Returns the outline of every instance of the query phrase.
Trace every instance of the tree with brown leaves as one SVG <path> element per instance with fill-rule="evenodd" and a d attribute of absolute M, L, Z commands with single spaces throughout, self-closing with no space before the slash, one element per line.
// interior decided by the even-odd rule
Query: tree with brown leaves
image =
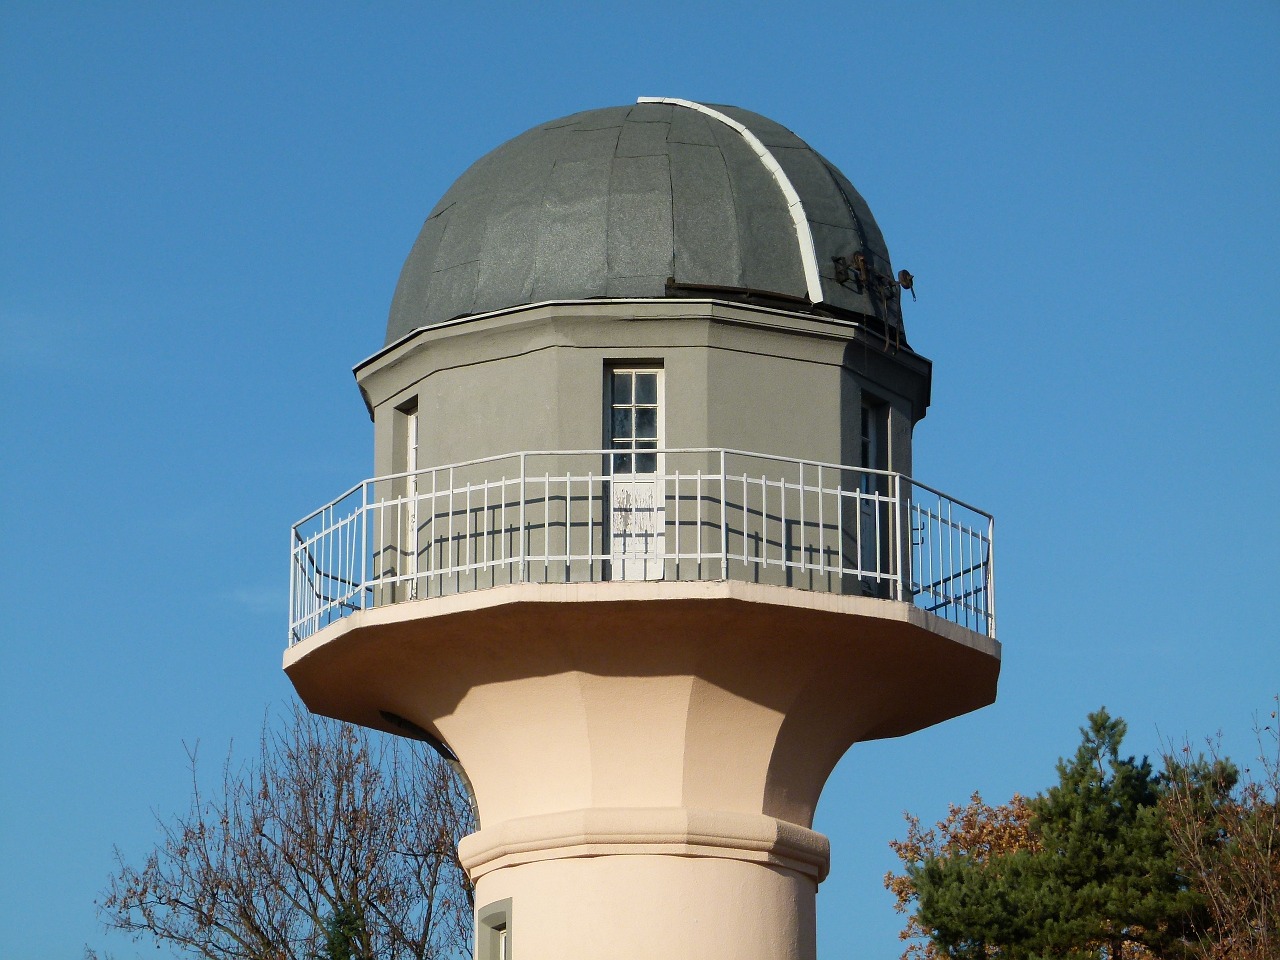
<path fill-rule="evenodd" d="M 207 793 L 198 776 L 196 750 L 189 750 L 193 796 L 187 813 L 159 823 L 162 839 L 137 867 L 116 850 L 117 867 L 97 908 L 107 927 L 212 960 L 311 960 L 341 957 L 347 960 L 428 960 L 470 954 L 473 892 L 456 856 L 457 840 L 474 828 L 466 790 L 445 762 L 422 744 L 379 735 L 312 715 L 295 706 L 286 723 L 274 728 L 264 723 L 258 758 L 240 767 L 227 757 L 217 789 Z"/>
<path fill-rule="evenodd" d="M 1016 793 L 1008 804 L 992 806 L 986 804 L 976 791 L 965 806 L 950 804 L 947 816 L 931 828 L 923 829 L 919 818 L 909 813 L 905 815 L 908 827 L 906 840 L 890 840 L 890 846 L 904 865 L 918 864 L 932 858 L 962 857 L 979 864 L 1019 851 L 1038 851 L 1040 843 L 1030 828 L 1030 810 L 1025 798 Z M 929 937 L 929 930 L 922 925 L 916 906 L 917 896 L 916 888 L 909 873 L 897 874 L 890 872 L 884 878 L 885 887 L 895 896 L 895 912 L 908 915 L 907 923 L 898 938 L 908 943 L 902 960 L 943 960 L 947 955 Z"/>

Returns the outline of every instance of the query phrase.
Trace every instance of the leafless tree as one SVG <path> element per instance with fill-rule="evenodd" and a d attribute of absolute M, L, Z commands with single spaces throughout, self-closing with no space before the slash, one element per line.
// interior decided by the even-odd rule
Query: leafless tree
<path fill-rule="evenodd" d="M 196 750 L 189 749 L 193 799 L 186 815 L 157 819 L 163 836 L 138 867 L 116 850 L 117 867 L 97 907 L 106 927 L 213 960 L 311 960 L 334 957 L 387 960 L 431 960 L 470 955 L 473 892 L 456 856 L 456 841 L 474 827 L 465 788 L 444 761 L 424 744 L 380 735 L 314 716 L 296 705 L 282 724 L 264 723 L 258 757 L 240 766 L 228 754 L 216 789 L 209 791 L 200 783 Z"/>
<path fill-rule="evenodd" d="M 1269 723 L 1256 725 L 1259 754 L 1255 765 L 1241 772 L 1222 755 L 1217 740 L 1208 741 L 1208 755 L 1194 754 L 1189 744 L 1164 751 L 1170 782 L 1162 800 L 1174 849 L 1191 885 L 1207 899 L 1209 922 L 1201 932 L 1197 953 L 1204 960 L 1276 960 L 1280 955 L 1280 733 L 1276 709 L 1271 711 Z"/>

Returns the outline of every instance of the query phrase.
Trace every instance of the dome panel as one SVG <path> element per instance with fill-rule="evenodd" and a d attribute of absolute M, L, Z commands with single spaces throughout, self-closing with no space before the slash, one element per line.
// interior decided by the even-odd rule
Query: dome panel
<path fill-rule="evenodd" d="M 672 206 L 672 182 L 669 158 L 665 153 L 656 155 L 618 156 L 613 161 L 609 185 L 608 233 L 607 246 L 608 274 L 610 278 L 656 278 L 661 282 L 672 275 L 674 240 Z M 641 127 L 662 128 L 664 124 L 628 124 L 628 129 Z"/>
<path fill-rule="evenodd" d="M 672 204 L 674 221 L 674 260 L 680 264 L 680 281 L 692 284 L 744 286 L 733 189 L 724 157 L 707 130 L 709 144 L 670 142 Z"/>
<path fill-rule="evenodd" d="M 738 107 L 707 107 L 687 101 L 664 101 L 587 111 L 538 126 L 483 156 L 456 181 L 430 214 L 403 268 L 389 315 L 388 344 L 417 329 L 467 315 L 547 300 L 616 297 L 706 296 L 701 287 L 723 288 L 713 295 L 770 294 L 822 310 L 848 311 L 901 323 L 896 304 L 875 303 L 851 281 L 838 282 L 833 258 L 863 252 L 880 271 L 889 274 L 887 249 L 865 203 L 840 172 L 784 126 Z"/>

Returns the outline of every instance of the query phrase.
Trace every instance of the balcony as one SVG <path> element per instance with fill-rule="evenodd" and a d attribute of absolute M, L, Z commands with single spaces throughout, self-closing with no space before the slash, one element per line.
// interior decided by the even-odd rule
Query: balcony
<path fill-rule="evenodd" d="M 357 610 L 517 583 L 743 580 L 807 590 L 867 596 L 911 604 L 994 640 L 993 517 L 924 484 L 896 473 L 724 449 L 667 449 L 624 453 L 605 450 L 523 452 L 366 480 L 294 525 L 292 532 L 289 641 L 291 646 Z"/>

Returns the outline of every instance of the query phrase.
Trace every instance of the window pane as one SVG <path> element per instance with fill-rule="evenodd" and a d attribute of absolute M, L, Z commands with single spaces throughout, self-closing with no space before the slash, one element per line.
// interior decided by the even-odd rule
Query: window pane
<path fill-rule="evenodd" d="M 624 474 L 631 473 L 631 468 L 632 458 L 631 454 L 615 454 L 613 457 L 613 472 L 616 474 Z"/>
<path fill-rule="evenodd" d="M 630 404 L 632 400 L 631 373 L 614 372 L 612 379 L 612 403 L 621 405 Z"/>
<path fill-rule="evenodd" d="M 635 448 L 639 450 L 657 450 L 657 440 L 639 440 L 635 442 Z"/>
<path fill-rule="evenodd" d="M 657 404 L 657 373 L 636 373 L 635 378 L 636 383 L 635 402 L 639 404 Z"/>
<path fill-rule="evenodd" d="M 635 423 L 636 437 L 657 439 L 657 408 L 638 408 L 636 412 Z"/>
<path fill-rule="evenodd" d="M 632 437 L 632 410 L 628 408 L 621 408 L 615 407 L 612 411 L 612 439 L 624 439 Z"/>
<path fill-rule="evenodd" d="M 636 473 L 642 473 L 651 474 L 656 472 L 656 454 L 652 453 L 638 453 L 635 455 Z"/>

